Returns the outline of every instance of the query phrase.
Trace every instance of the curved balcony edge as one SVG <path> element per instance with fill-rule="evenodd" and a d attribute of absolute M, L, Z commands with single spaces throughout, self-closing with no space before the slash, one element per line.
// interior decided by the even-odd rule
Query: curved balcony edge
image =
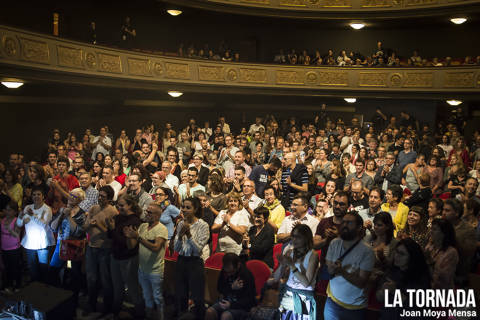
<path fill-rule="evenodd" d="M 456 67 L 390 68 L 319 67 L 245 63 L 221 62 L 206 60 L 197 60 L 147 54 L 93 45 L 25 31 L 0 25 L 0 64 L 6 67 L 0 74 L 1 79 L 17 76 L 14 69 L 47 71 L 65 75 L 74 75 L 93 78 L 100 77 L 115 80 L 146 81 L 156 84 L 198 85 L 214 87 L 282 89 L 311 90 L 380 92 L 455 93 L 480 93 L 480 66 Z"/>
<path fill-rule="evenodd" d="M 467 8 L 475 10 L 480 4 L 480 0 L 162 0 L 173 6 L 181 6 L 197 8 L 207 10 L 249 15 L 314 19 L 316 18 L 339 19 L 331 14 L 344 14 L 343 18 L 352 17 L 356 15 L 372 15 L 368 18 L 376 19 L 375 15 L 379 14 L 379 18 L 386 18 L 387 16 L 393 18 L 420 16 L 429 16 L 441 14 L 458 13 L 453 11 L 463 11 Z"/>

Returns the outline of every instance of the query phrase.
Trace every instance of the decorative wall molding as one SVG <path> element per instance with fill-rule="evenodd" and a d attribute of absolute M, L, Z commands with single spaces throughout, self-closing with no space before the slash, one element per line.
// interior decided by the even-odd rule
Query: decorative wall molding
<path fill-rule="evenodd" d="M 357 11 L 363 12 L 374 11 L 376 12 L 384 10 L 388 11 L 420 9 L 425 8 L 438 8 L 480 3 L 478 0 L 192 0 L 183 2 L 200 5 L 205 4 L 229 5 L 232 7 L 240 7 L 256 9 L 260 8 L 281 10 L 286 11 L 306 11 L 313 12 L 336 11 L 346 11 L 344 12 Z"/>
<path fill-rule="evenodd" d="M 143 80 L 153 84 L 184 84 L 208 86 L 220 88 L 225 87 L 251 87 L 284 90 L 291 88 L 296 90 L 304 88 L 312 90 L 345 90 L 373 92 L 402 92 L 417 93 L 451 92 L 456 93 L 467 92 L 480 93 L 480 66 L 437 68 L 373 68 L 297 66 L 266 64 L 238 63 L 187 59 L 145 54 L 92 45 L 25 31 L 8 27 L 0 26 L 0 66 L 8 66 L 8 74 L 0 68 L 0 77 L 18 77 L 16 70 L 24 75 L 31 73 L 33 79 L 39 71 L 48 71 L 48 74 L 91 77 L 93 82 L 95 78 L 137 81 L 140 87 Z"/>

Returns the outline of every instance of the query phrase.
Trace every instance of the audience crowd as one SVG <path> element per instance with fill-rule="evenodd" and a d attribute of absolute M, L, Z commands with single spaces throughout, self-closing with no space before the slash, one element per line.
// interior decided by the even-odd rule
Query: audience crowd
<path fill-rule="evenodd" d="M 108 126 L 101 127 L 97 136 L 89 128 L 79 136 L 54 130 L 46 148 L 46 159 L 25 159 L 21 153 L 12 153 L 7 164 L 0 164 L 1 253 L 4 295 L 17 291 L 29 281 L 41 281 L 72 290 L 78 303 L 79 294 L 85 294 L 89 301 L 82 307 L 84 314 L 102 312 L 108 317 L 118 318 L 127 298 L 133 307 L 131 311 L 139 318 L 162 319 L 167 316 L 177 319 L 277 319 L 315 319 L 317 313 L 323 313 L 325 319 L 365 319 L 367 307 L 375 306 L 383 319 L 397 319 L 399 310 L 384 307 L 385 291 L 416 289 L 457 289 L 469 286 L 469 274 L 476 271 L 480 256 L 479 196 L 480 160 L 480 133 L 466 139 L 463 134 L 464 120 L 459 112 L 445 125 L 441 123 L 432 128 L 415 120 L 408 112 L 387 116 L 379 108 L 371 121 L 364 125 L 355 117 L 348 126 L 341 118 L 333 122 L 324 106 L 308 122 L 300 123 L 294 118 L 280 120 L 269 114 L 235 134 L 223 115 L 212 128 L 208 121 L 202 126 L 191 118 L 186 127 L 176 129 L 167 121 L 158 132 L 152 124 L 137 130 L 131 138 L 124 129 L 114 138 Z M 218 254 L 223 255 L 217 289 L 220 299 L 210 306 L 205 304 L 205 266 Z M 163 287 L 167 280 L 175 282 L 174 304 L 167 304 Z M 263 267 L 271 277 L 259 287 L 257 270 Z M 165 274 L 165 259 L 176 259 L 174 274 Z M 23 260 L 28 268 L 28 276 L 23 274 Z M 261 261 L 257 268 L 249 268 L 254 261 Z M 102 308 L 97 303 L 99 294 L 103 297 Z"/>
<path fill-rule="evenodd" d="M 374 67 L 439 67 L 462 66 L 471 66 L 480 65 L 480 55 L 474 56 L 468 56 L 461 58 L 448 56 L 443 58 L 439 57 L 422 57 L 418 50 L 414 50 L 410 56 L 400 56 L 397 50 L 391 49 L 384 47 L 382 41 L 378 41 L 376 47 L 369 53 L 362 53 L 355 51 L 342 50 L 335 54 L 334 50 L 330 49 L 326 52 L 322 52 L 318 49 L 313 53 L 306 50 L 300 50 L 292 49 L 286 53 L 284 49 L 280 49 L 278 53 L 273 56 L 273 63 L 295 65 L 326 66 Z M 227 42 L 223 41 L 216 48 L 210 47 L 207 43 L 200 46 L 190 43 L 187 48 L 184 43 L 180 44 L 177 51 L 174 55 L 185 58 L 200 59 L 229 62 L 243 62 L 245 59 L 240 54 L 239 50 L 233 50 Z M 120 28 L 120 39 L 117 43 L 121 48 L 139 50 L 138 46 L 136 42 L 137 34 L 136 30 L 131 21 L 130 17 L 126 17 Z M 96 22 L 91 22 L 87 40 L 93 44 L 97 44 Z"/>
<path fill-rule="evenodd" d="M 322 53 L 317 49 L 313 54 L 307 50 L 297 51 L 293 49 L 286 53 L 284 49 L 280 49 L 274 57 L 273 61 L 280 64 L 299 65 L 324 66 L 371 67 L 439 67 L 462 66 L 471 66 L 480 65 L 480 55 L 475 57 L 469 56 L 460 59 L 449 57 L 442 58 L 436 57 L 422 57 L 418 50 L 414 50 L 410 57 L 406 56 L 401 56 L 394 50 L 385 48 L 382 42 L 378 40 L 376 48 L 369 54 L 352 51 L 342 50 L 337 54 L 330 48 L 327 53 Z"/>

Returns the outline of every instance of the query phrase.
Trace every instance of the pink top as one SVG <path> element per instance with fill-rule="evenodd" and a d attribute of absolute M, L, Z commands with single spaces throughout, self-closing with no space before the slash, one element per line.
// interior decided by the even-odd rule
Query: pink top
<path fill-rule="evenodd" d="M 12 250 L 16 249 L 20 247 L 20 237 L 16 237 L 11 235 L 8 230 L 6 224 L 5 226 L 6 218 L 3 218 L 1 222 L 1 249 L 4 250 Z M 9 228 L 13 230 L 15 227 L 15 225 L 17 218 L 14 218 L 10 224 Z"/>

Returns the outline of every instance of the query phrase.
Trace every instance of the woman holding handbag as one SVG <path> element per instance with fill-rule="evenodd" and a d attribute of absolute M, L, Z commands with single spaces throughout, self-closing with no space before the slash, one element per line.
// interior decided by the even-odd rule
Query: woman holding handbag
<path fill-rule="evenodd" d="M 53 285 L 60 285 L 61 283 L 59 276 L 61 269 L 65 267 L 67 261 L 71 260 L 72 270 L 70 289 L 74 290 L 75 303 L 77 303 L 78 294 L 81 286 L 81 278 L 82 280 L 81 268 L 85 250 L 85 232 L 82 228 L 86 217 L 84 212 L 79 207 L 80 202 L 85 199 L 85 192 L 80 188 L 75 188 L 69 194 L 68 202 L 66 207 L 60 208 L 56 218 L 51 222 L 50 226 L 53 231 L 58 233 L 56 247 L 50 262 L 49 275 L 49 282 Z"/>

